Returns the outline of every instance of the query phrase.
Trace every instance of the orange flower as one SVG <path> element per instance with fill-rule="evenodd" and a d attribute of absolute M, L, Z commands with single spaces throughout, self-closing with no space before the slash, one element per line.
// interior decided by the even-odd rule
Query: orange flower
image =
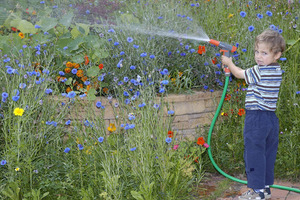
<path fill-rule="evenodd" d="M 78 70 L 76 74 L 78 78 L 79 76 L 79 78 L 83 77 L 84 73 L 83 74 L 83 70 Z"/>
<path fill-rule="evenodd" d="M 239 109 L 238 115 L 241 116 L 245 114 L 245 110 L 243 109 Z"/>
<path fill-rule="evenodd" d="M 18 34 L 21 39 L 23 39 L 25 37 L 23 33 L 21 32 Z"/>
<path fill-rule="evenodd" d="M 110 123 L 108 128 L 107 128 L 109 132 L 113 132 L 116 131 L 116 126 L 112 123 Z"/>
<path fill-rule="evenodd" d="M 74 68 L 78 69 L 80 66 L 79 64 L 75 63 Z"/>
<path fill-rule="evenodd" d="M 197 140 L 197 144 L 199 145 L 203 145 L 205 142 L 203 138 L 204 137 L 199 137 Z"/>
<path fill-rule="evenodd" d="M 72 67 L 72 63 L 71 62 L 67 62 L 66 65 L 67 68 L 71 68 Z"/>
<path fill-rule="evenodd" d="M 73 90 L 69 87 L 66 89 L 67 94 L 68 93 Z"/>
<path fill-rule="evenodd" d="M 84 76 L 80 79 L 84 82 L 89 78 L 85 76 Z"/>
<path fill-rule="evenodd" d="M 81 84 L 78 84 L 76 88 L 78 89 L 76 90 L 81 90 L 79 89 L 83 88 L 83 84 L 79 83 Z"/>
<path fill-rule="evenodd" d="M 183 72 L 178 72 L 178 76 L 181 77 L 183 74 Z"/>
<path fill-rule="evenodd" d="M 91 85 L 87 85 L 87 89 L 86 87 L 87 91 L 89 91 L 91 87 Z"/>
<path fill-rule="evenodd" d="M 169 130 L 171 131 L 168 131 L 168 137 L 171 138 L 175 135 L 174 134 L 173 131 Z"/>
<path fill-rule="evenodd" d="M 64 71 L 67 73 L 70 73 L 71 71 L 71 69 L 67 67 L 67 69 L 66 67 Z"/>
<path fill-rule="evenodd" d="M 200 157 L 195 157 L 197 158 L 193 161 L 197 163 L 198 163 L 198 158 Z"/>
<path fill-rule="evenodd" d="M 102 63 L 100 64 L 99 65 L 99 69 L 102 70 L 104 66 Z"/>
<path fill-rule="evenodd" d="M 85 64 L 86 65 L 89 63 L 89 59 L 87 55 L 84 56 Z"/>
<path fill-rule="evenodd" d="M 108 92 L 108 88 L 103 88 L 103 92 L 107 94 Z"/>

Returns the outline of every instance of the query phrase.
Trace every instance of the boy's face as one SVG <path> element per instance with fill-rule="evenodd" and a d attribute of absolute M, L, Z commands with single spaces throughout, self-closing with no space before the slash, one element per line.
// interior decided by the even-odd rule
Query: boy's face
<path fill-rule="evenodd" d="M 258 65 L 268 65 L 272 63 L 276 63 L 279 58 L 280 58 L 281 54 L 281 52 L 276 53 L 276 54 L 270 51 L 271 48 L 270 47 L 271 44 L 265 43 L 258 43 L 255 48 L 255 60 Z"/>

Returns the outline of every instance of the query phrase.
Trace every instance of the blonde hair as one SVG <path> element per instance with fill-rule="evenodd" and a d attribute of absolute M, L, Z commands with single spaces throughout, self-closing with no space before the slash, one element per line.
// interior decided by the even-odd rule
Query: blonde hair
<path fill-rule="evenodd" d="M 256 48 L 259 43 L 266 43 L 270 45 L 270 51 L 276 54 L 276 53 L 280 52 L 282 53 L 285 49 L 286 46 L 285 41 L 282 35 L 280 35 L 277 31 L 269 29 L 266 30 L 261 33 L 261 34 L 256 37 L 255 42 L 255 46 Z"/>

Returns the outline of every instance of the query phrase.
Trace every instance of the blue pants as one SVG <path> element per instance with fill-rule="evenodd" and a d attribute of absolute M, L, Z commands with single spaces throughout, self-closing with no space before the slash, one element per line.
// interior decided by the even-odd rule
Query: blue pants
<path fill-rule="evenodd" d="M 265 185 L 270 185 L 274 184 L 274 168 L 278 146 L 279 122 L 275 112 L 255 110 L 246 110 L 245 124 L 244 129 L 244 143 L 245 147 L 244 152 L 245 167 L 246 171 L 248 184 L 247 184 L 249 188 L 257 189 L 261 189 L 265 187 Z"/>

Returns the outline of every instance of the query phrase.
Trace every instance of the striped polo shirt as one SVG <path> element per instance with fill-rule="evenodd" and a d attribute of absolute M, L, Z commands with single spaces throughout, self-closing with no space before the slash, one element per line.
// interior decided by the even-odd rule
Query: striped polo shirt
<path fill-rule="evenodd" d="M 265 66 L 256 65 L 253 67 L 245 70 L 245 81 L 248 85 L 248 87 L 245 102 L 245 106 L 246 110 L 253 110 L 276 111 L 276 105 L 278 98 L 279 90 L 282 79 L 282 71 L 278 63 L 272 63 L 272 64 Z"/>

